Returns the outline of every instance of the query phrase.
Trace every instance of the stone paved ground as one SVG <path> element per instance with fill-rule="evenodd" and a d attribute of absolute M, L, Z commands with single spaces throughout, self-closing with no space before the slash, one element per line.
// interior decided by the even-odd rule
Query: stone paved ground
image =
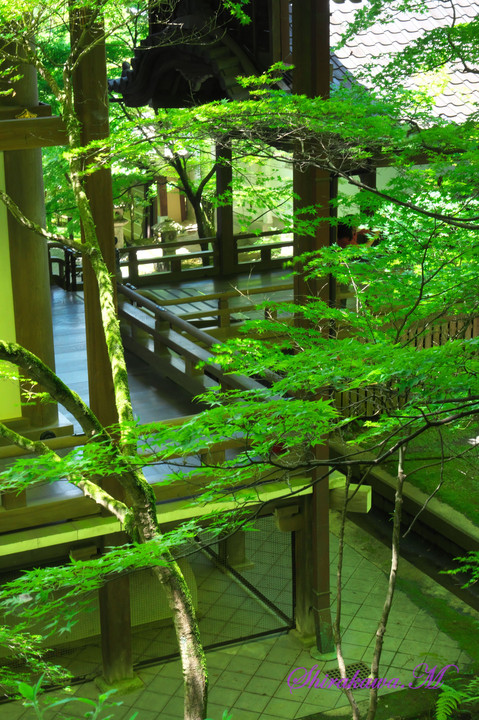
<path fill-rule="evenodd" d="M 289 688 L 286 680 L 295 668 L 310 668 L 317 663 L 321 679 L 336 663 L 313 660 L 309 651 L 297 646 L 291 637 L 284 633 L 208 652 L 208 664 L 211 684 L 208 718 L 220 720 L 225 709 L 229 709 L 234 720 L 275 720 L 301 718 L 318 712 L 344 707 L 346 712 L 348 703 L 344 694 L 336 688 Z M 406 562 L 401 563 L 401 572 L 418 583 L 425 599 L 424 607 L 419 607 L 399 589 L 396 593 L 383 649 L 381 676 L 391 681 L 398 677 L 398 686 L 406 686 L 413 680 L 413 670 L 420 662 L 439 668 L 455 662 L 463 672 L 471 663 L 471 659 L 461 648 L 457 640 L 438 629 L 435 619 L 428 614 L 426 607 L 427 596 L 440 597 L 457 611 L 459 627 L 478 616 Z M 386 570 L 389 554 L 386 548 L 353 526 L 348 532 L 344 564 L 343 649 L 346 664 L 371 661 L 377 617 L 382 607 L 386 585 Z M 123 704 L 115 713 L 116 720 L 127 720 L 134 711 L 138 711 L 138 720 L 181 720 L 183 710 L 182 688 L 179 661 L 173 661 L 139 671 L 144 684 L 140 690 L 122 697 Z M 231 607 L 231 600 L 216 573 L 205 571 L 197 576 L 200 607 L 205 607 L 203 597 L 217 610 L 217 618 L 236 620 L 241 612 L 253 622 L 263 614 L 247 596 L 242 597 L 239 587 L 233 594 L 238 598 L 237 607 Z M 27 720 L 32 714 L 18 703 L 1 706 L 1 720 Z M 71 661 L 73 669 L 92 668 L 96 661 L 92 648 L 84 647 Z M 73 702 L 67 711 L 59 712 L 54 718 L 83 718 L 86 707 Z M 97 691 L 93 682 L 74 687 L 75 693 L 85 697 L 96 697 Z M 332 535 L 332 583 L 334 583 L 334 561 L 337 545 L 337 538 Z M 149 629 L 143 636 L 145 652 L 148 644 L 157 642 Z M 164 642 L 174 644 L 167 628 L 160 631 Z M 358 690 L 358 700 L 367 699 L 367 690 Z M 274 576 L 280 573 L 272 566 L 269 571 Z M 387 688 L 383 688 L 379 694 L 393 692 Z M 296 678 L 305 671 L 296 671 Z M 207 632 L 212 632 L 212 626 L 207 626 Z"/>

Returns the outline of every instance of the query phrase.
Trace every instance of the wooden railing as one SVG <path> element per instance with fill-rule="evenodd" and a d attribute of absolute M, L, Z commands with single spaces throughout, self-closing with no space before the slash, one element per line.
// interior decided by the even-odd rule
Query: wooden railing
<path fill-rule="evenodd" d="M 280 236 L 282 237 L 284 233 L 275 230 L 273 231 L 266 231 L 259 234 L 249 233 L 234 236 L 235 244 L 235 259 L 239 272 L 244 272 L 246 267 L 250 269 L 264 270 L 277 269 L 282 267 L 285 261 L 292 259 L 293 255 L 293 241 L 292 237 L 279 240 L 275 242 L 262 243 L 260 244 L 255 243 L 243 244 L 246 240 L 252 240 L 256 238 L 266 238 Z M 275 253 L 278 249 L 282 251 L 281 254 Z M 284 250 L 290 251 L 285 253 Z"/>
<path fill-rule="evenodd" d="M 45 498 L 44 502 L 9 509 L 5 506 L 1 508 L 0 555 L 4 558 L 26 552 L 30 553 L 61 545 L 70 546 L 79 541 L 85 542 L 122 529 L 114 517 L 102 517 L 102 510 L 93 500 L 80 494 L 76 497 L 59 498 L 53 492 L 51 498 Z M 163 481 L 151 485 L 157 501 L 159 518 L 162 525 L 173 525 L 184 519 L 201 516 L 211 509 L 202 505 L 193 505 L 194 498 L 200 496 L 211 481 L 213 473 L 206 467 L 212 463 L 220 465 L 225 460 L 226 452 L 244 448 L 246 440 L 241 439 L 229 439 L 197 451 L 196 455 L 205 466 L 205 472 L 200 476 L 176 480 L 168 484 Z M 258 475 L 254 484 L 256 489 L 255 500 L 251 499 L 251 489 L 238 484 L 230 487 L 234 497 L 229 497 L 226 489 L 216 504 L 217 508 L 231 509 L 241 502 L 258 505 L 271 500 L 281 500 L 294 492 L 295 501 L 298 496 L 311 493 L 310 480 L 301 469 L 290 471 L 286 480 L 282 470 L 273 471 L 269 469 Z M 89 440 L 83 435 L 56 438 L 55 449 L 72 447 L 84 445 Z M 159 421 L 160 425 L 180 425 L 190 420 L 191 416 Z M 168 456 L 167 463 L 183 457 L 183 453 L 179 452 Z M 139 453 L 147 464 L 153 451 Z M 22 450 L 11 448 L 15 455 L 22 454 Z M 3 456 L 8 457 L 8 448 L 3 448 Z M 46 440 L 47 446 L 53 441 Z"/>
<path fill-rule="evenodd" d="M 122 313 L 127 313 L 131 336 L 125 338 L 126 346 L 176 382 L 195 393 L 201 392 L 208 384 L 208 378 L 227 387 L 246 389 L 254 381 L 243 376 L 224 375 L 214 363 L 214 356 L 210 351 L 212 345 L 218 342 L 217 338 L 191 325 L 191 319 L 203 317 L 207 314 L 217 313 L 224 327 L 230 322 L 231 314 L 239 309 L 227 306 L 227 299 L 237 294 L 229 292 L 223 308 L 217 307 L 207 311 L 185 314 L 181 318 L 131 289 L 119 290 L 137 306 L 137 315 L 133 317 L 135 311 L 123 309 Z M 445 344 L 455 337 L 473 338 L 479 336 L 479 317 L 457 315 L 422 322 L 410 328 L 405 339 L 419 349 Z M 334 401 L 338 410 L 345 415 L 353 417 L 372 417 L 385 408 L 385 402 L 390 407 L 401 405 L 406 398 L 389 394 L 387 398 L 379 385 L 334 393 Z M 199 361 L 207 363 L 201 372 L 195 368 Z M 181 304 L 184 300 L 177 299 L 167 302 L 171 306 Z M 202 299 L 211 297 L 220 302 L 222 294 L 213 294 Z M 182 358 L 181 364 L 172 360 L 172 354 Z M 286 284 L 275 289 L 290 288 Z M 141 338 L 137 336 L 139 330 L 144 334 Z M 145 309 L 152 315 L 146 316 Z"/>
<path fill-rule="evenodd" d="M 167 281 L 173 282 L 186 280 L 190 278 L 224 275 L 221 253 L 221 238 L 215 237 L 198 239 L 181 239 L 164 243 L 122 248 L 118 250 L 123 281 L 138 286 Z M 282 233 L 274 230 L 258 234 L 253 233 L 234 235 L 233 263 L 229 263 L 230 272 L 239 273 L 255 269 L 262 271 L 281 268 L 284 262 L 292 257 L 292 240 L 287 238 L 276 242 L 248 243 L 247 241 L 278 236 Z M 177 253 L 182 248 L 204 246 L 208 248 L 185 253 Z M 290 253 L 283 253 L 286 248 L 290 249 Z M 276 257 L 278 251 L 283 251 L 281 255 Z"/>
<path fill-rule="evenodd" d="M 221 238 L 215 236 L 200 239 L 196 238 L 183 238 L 173 241 L 153 244 L 123 247 L 116 250 L 117 260 L 117 270 L 125 283 L 130 283 L 137 287 L 158 283 L 186 281 L 193 278 L 225 275 Z M 292 257 L 292 239 L 282 239 L 275 242 L 260 242 L 254 243 L 249 241 L 281 236 L 281 230 L 234 235 L 233 261 L 228 263 L 228 274 L 238 274 L 253 270 L 264 271 L 280 269 L 285 261 Z M 82 288 L 82 267 L 81 254 L 58 243 L 48 243 L 51 281 L 68 290 L 76 290 Z M 191 252 L 187 248 L 195 248 Z"/>
<path fill-rule="evenodd" d="M 216 237 L 201 239 L 184 239 L 156 244 L 124 247 L 118 250 L 119 262 L 123 280 L 136 286 L 157 282 L 186 280 L 188 278 L 211 276 L 217 274 L 218 260 L 217 241 Z M 207 244 L 208 249 L 182 253 L 178 253 L 179 249 Z"/>
<path fill-rule="evenodd" d="M 83 287 L 82 264 L 81 254 L 71 248 L 65 246 L 58 242 L 48 242 L 48 248 L 50 279 L 51 284 L 56 284 L 68 291 L 75 291 L 79 290 Z"/>
<path fill-rule="evenodd" d="M 263 385 L 246 376 L 224 373 L 214 360 L 214 354 L 210 349 L 219 341 L 214 337 L 204 332 L 155 302 L 142 296 L 133 289 L 122 284 L 118 284 L 118 295 L 129 300 L 119 306 L 119 315 L 122 321 L 124 346 L 147 362 L 164 377 L 168 377 L 195 395 L 203 391 L 212 384 L 242 390 L 261 389 Z M 205 363 L 201 369 L 196 368 L 199 362 Z"/>
<path fill-rule="evenodd" d="M 402 342 L 411 345 L 419 350 L 444 345 L 454 339 L 471 339 L 479 336 L 479 316 L 474 316 L 463 314 L 459 314 L 450 316 L 426 319 L 411 325 L 403 335 Z M 343 392 L 334 392 L 336 408 L 346 416 L 369 418 L 394 407 L 401 407 L 407 399 L 406 395 L 386 393 L 380 386 L 371 386 Z M 353 294 L 349 293 L 343 296 L 348 297 Z"/>
<path fill-rule="evenodd" d="M 235 290 L 206 294 L 200 294 L 168 299 L 161 299 L 161 306 L 166 308 L 185 307 L 187 311 L 174 312 L 177 316 L 197 326 L 210 327 L 229 328 L 232 323 L 241 321 L 245 318 L 238 316 L 245 314 L 250 315 L 258 312 L 254 303 L 249 297 L 260 295 L 267 295 L 274 309 L 270 311 L 268 307 L 263 307 L 263 313 L 266 318 L 277 313 L 277 306 L 282 304 L 274 301 L 271 297 L 280 293 L 291 292 L 290 302 L 293 298 L 293 282 L 261 287 L 248 288 L 244 293 L 239 290 Z M 142 290 L 138 293 L 156 303 L 159 301 L 154 291 Z M 242 304 L 231 304 L 232 300 L 238 301 L 238 297 L 242 299 Z"/>

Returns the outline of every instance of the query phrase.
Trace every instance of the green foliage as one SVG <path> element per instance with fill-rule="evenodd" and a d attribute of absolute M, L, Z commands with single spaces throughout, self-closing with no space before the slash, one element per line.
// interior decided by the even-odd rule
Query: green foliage
<path fill-rule="evenodd" d="M 42 693 L 41 690 L 44 679 L 42 675 L 34 685 L 30 685 L 24 682 L 17 682 L 17 689 L 20 695 L 24 698 L 23 705 L 28 708 L 31 708 L 34 715 L 38 720 L 44 720 L 49 716 L 51 717 L 50 711 L 57 712 L 60 707 L 64 708 L 79 703 L 88 706 L 89 709 L 84 713 L 84 717 L 88 720 L 110 720 L 115 717 L 115 713 L 108 712 L 122 705 L 122 702 L 113 702 L 111 698 L 117 690 L 111 690 L 100 695 L 96 701 L 86 698 L 75 696 L 67 696 L 60 699 L 56 699 Z M 138 714 L 136 711 L 134 714 L 130 716 L 129 720 L 135 720 Z M 63 692 L 68 693 L 71 689 L 67 687 Z M 79 708 L 74 708 L 77 712 Z"/>
<path fill-rule="evenodd" d="M 479 580 L 479 551 L 470 551 L 467 556 L 454 559 L 460 564 L 457 568 L 447 571 L 450 574 L 466 573 L 470 575 L 464 587 L 468 587 Z"/>
<path fill-rule="evenodd" d="M 330 462 L 318 459 L 316 449 L 326 434 L 338 433 L 351 440 L 347 425 L 355 422 L 356 436 L 372 454 L 371 465 L 395 458 L 399 447 L 433 429 L 456 428 L 479 412 L 479 339 L 470 330 L 477 312 L 479 204 L 476 189 L 479 164 L 477 126 L 473 118 L 458 127 L 432 116 L 433 97 L 427 88 L 409 89 L 398 82 L 418 70 L 413 51 L 428 71 L 443 63 L 448 35 L 435 30 L 384 71 L 375 92 L 358 85 L 334 91 L 329 99 L 294 96 L 274 88 L 279 67 L 249 82 L 253 99 L 243 103 L 219 102 L 191 110 L 166 111 L 132 118 L 115 117 L 111 144 L 94 145 L 98 166 L 113 166 L 118 198 L 131 181 L 145 181 L 174 167 L 183 189 L 210 199 L 214 143 L 234 137 L 235 185 L 241 187 L 244 220 L 249 223 L 258 211 L 278 208 L 290 191 L 289 181 L 267 184 L 268 163 L 281 162 L 326 170 L 358 189 L 354 196 L 341 190 L 331 206 L 373 232 L 379 241 L 375 246 L 327 247 L 300 258 L 308 278 L 319 282 L 329 275 L 351 293 L 350 301 L 334 307 L 314 297 L 306 305 L 279 305 L 277 318 L 244 327 L 250 333 L 219 348 L 215 360 L 225 371 L 265 378 L 269 385 L 264 391 L 244 392 L 213 389 L 202 398 L 211 409 L 179 427 L 141 426 L 126 420 L 114 434 L 59 457 L 51 452 L 34 461 L 24 458 L 2 475 L 2 491 L 21 490 L 36 483 L 66 478 L 80 486 L 90 477 L 131 477 L 141 487 L 138 472 L 150 465 L 169 462 L 177 466 L 166 482 L 187 480 L 198 493 L 191 503 L 218 505 L 208 512 L 210 539 L 239 522 L 247 527 L 249 502 L 260 498 L 259 484 L 273 480 L 283 482 L 285 496 L 293 492 L 292 475 L 320 467 L 323 476 L 330 472 Z M 111 576 L 158 564 L 165 552 L 174 549 L 180 554 L 200 532 L 200 522 L 193 520 L 151 542 L 115 548 L 99 559 L 46 570 L 34 570 L 2 588 L 3 607 L 13 619 L 22 614 L 14 630 L 25 634 L 16 650 L 37 660 L 38 643 L 24 632 L 46 617 L 47 632 L 67 632 L 93 591 Z M 65 2 L 48 4 L 48 16 L 56 19 L 45 30 L 46 6 L 27 16 L 32 3 L 0 3 L 0 21 L 7 30 L 2 44 L 11 41 L 15 21 L 28 24 L 25 30 L 38 35 L 34 59 L 58 104 L 65 106 L 64 91 L 77 60 L 65 44 L 67 21 Z M 92 5 L 98 13 L 105 11 L 111 61 L 116 63 L 145 23 L 145 13 L 123 4 L 104 2 Z M 53 154 L 46 160 L 50 195 L 62 198 L 49 204 L 49 215 L 68 214 L 73 196 L 64 193 L 66 171 L 76 167 L 83 151 L 77 144 L 57 162 Z M 374 0 L 360 13 L 351 33 L 378 19 L 392 22 L 396 10 L 422 6 L 411 0 L 392 3 Z M 302 207 L 293 217 L 286 207 L 283 221 L 298 233 L 313 236 L 322 220 L 322 208 Z M 464 47 L 463 59 L 473 62 L 477 52 L 477 22 L 451 30 L 449 40 Z M 387 158 L 396 173 L 376 189 L 364 185 L 356 174 Z M 198 467 L 197 456 L 225 441 L 238 445 L 223 464 Z M 465 697 L 452 691 L 442 699 L 442 718 Z M 349 457 L 334 460 L 334 468 L 368 464 L 351 449 Z M 36 702 L 38 690 L 22 685 L 18 688 L 29 703 Z M 477 553 L 462 562 L 478 579 Z M 223 3 L 238 16 L 246 3 Z M 297 317 L 294 326 L 280 314 L 289 311 Z M 250 182 L 249 161 L 256 163 L 255 179 Z M 335 404 L 339 395 L 347 398 L 340 413 Z M 440 342 L 443 323 L 448 325 L 448 338 Z M 429 164 L 416 166 L 419 153 Z M 82 182 L 85 171 L 81 167 L 75 177 Z M 258 185 L 263 185 L 263 200 L 258 201 Z M 361 397 L 368 396 L 368 417 Z"/>
<path fill-rule="evenodd" d="M 41 635 L 35 635 L 27 631 L 21 626 L 14 626 L 0 625 L 0 646 L 5 647 L 12 657 L 22 662 L 23 666 L 21 670 L 6 662 L 1 666 L 0 692 L 5 693 L 15 691 L 18 682 L 26 680 L 26 673 L 36 677 L 42 675 L 48 683 L 53 684 L 66 683 L 70 675 L 65 669 L 50 663 L 44 659 L 46 649 Z"/>
<path fill-rule="evenodd" d="M 223 4 L 226 9 L 229 10 L 233 17 L 235 17 L 243 24 L 248 24 L 251 22 L 251 18 L 247 14 L 245 10 L 249 4 L 249 0 L 223 0 Z"/>
<path fill-rule="evenodd" d="M 442 687 L 441 692 L 437 701 L 435 714 L 436 720 L 448 720 L 452 717 L 453 713 L 464 700 L 467 696 L 464 692 L 459 691 L 449 686 L 443 684 Z"/>
<path fill-rule="evenodd" d="M 467 710 L 467 704 L 479 701 L 479 678 L 475 677 L 464 688 L 460 690 L 445 684 L 441 684 L 441 691 L 436 704 L 435 716 L 436 720 L 449 720 L 449 718 L 454 717 L 453 713 L 458 709 Z"/>

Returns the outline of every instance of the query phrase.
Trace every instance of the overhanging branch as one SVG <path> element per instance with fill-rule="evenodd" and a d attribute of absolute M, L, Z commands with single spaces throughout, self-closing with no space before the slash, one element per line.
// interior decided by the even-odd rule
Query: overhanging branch
<path fill-rule="evenodd" d="M 89 254 L 88 246 L 73 240 L 66 236 L 50 232 L 37 223 L 34 222 L 25 216 L 16 203 L 4 192 L 0 190 L 0 199 L 5 205 L 14 218 L 24 227 L 32 231 L 36 234 L 48 240 L 61 243 L 84 254 Z"/>
<path fill-rule="evenodd" d="M 28 378 L 41 385 L 51 396 L 55 400 L 71 413 L 80 424 L 85 434 L 89 436 L 101 434 L 105 434 L 105 430 L 94 414 L 77 393 L 68 388 L 54 372 L 41 360 L 31 352 L 16 343 L 0 341 L 0 360 L 8 361 L 21 369 Z"/>

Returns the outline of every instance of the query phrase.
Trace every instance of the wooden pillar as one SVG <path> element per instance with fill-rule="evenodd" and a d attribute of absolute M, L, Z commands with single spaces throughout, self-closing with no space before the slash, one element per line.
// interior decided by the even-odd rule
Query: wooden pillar
<path fill-rule="evenodd" d="M 130 585 L 128 575 L 115 580 L 105 583 L 99 591 L 100 619 L 103 674 L 103 678 L 107 686 L 112 686 L 120 682 L 133 677 L 132 660 L 130 603 Z"/>
<path fill-rule="evenodd" d="M 329 0 L 304 0 L 300 3 L 293 3 L 293 93 L 310 96 L 328 98 L 330 79 L 329 20 Z M 326 222 L 330 215 L 331 184 L 330 173 L 310 167 L 302 171 L 295 167 L 293 173 L 293 186 L 296 197 L 293 210 L 297 211 L 304 207 L 315 206 L 315 211 L 310 220 L 317 222 L 315 232 L 309 235 L 294 233 L 294 255 L 310 252 L 330 244 L 330 224 Z M 320 297 L 329 303 L 329 277 L 308 281 L 300 274 L 295 279 L 295 297 L 298 302 L 304 302 L 308 295 Z"/>
<path fill-rule="evenodd" d="M 72 47 L 81 39 L 84 48 L 88 49 L 73 76 L 75 107 L 82 129 L 82 143 L 85 145 L 92 141 L 108 137 L 109 131 L 106 56 L 102 25 L 99 20 L 92 22 L 92 13 L 87 7 L 73 11 L 71 18 L 71 37 Z M 109 426 L 118 422 L 114 396 L 112 375 L 102 323 L 97 280 L 90 263 L 84 258 L 84 289 L 87 354 L 90 406 L 103 424 Z M 131 641 L 130 597 L 128 576 L 108 583 L 99 593 L 104 681 L 110 684 L 133 677 Z M 111 175 L 108 169 L 100 169 L 85 179 L 85 188 L 90 204 L 103 257 L 113 276 L 115 276 L 115 256 Z M 113 487 L 105 484 L 105 488 L 121 499 L 118 484 Z"/>
<path fill-rule="evenodd" d="M 157 179 L 157 192 L 159 208 L 159 215 L 163 217 L 168 215 L 168 207 L 167 184 L 167 178 L 164 176 L 159 176 Z"/>
<path fill-rule="evenodd" d="M 314 644 L 315 636 L 315 621 L 313 611 L 314 600 L 312 590 L 313 585 L 312 572 L 313 557 L 312 548 L 312 515 L 311 510 L 312 504 L 310 498 L 301 498 L 299 504 L 302 522 L 301 529 L 293 532 L 293 555 L 294 577 L 294 611 L 295 629 L 291 632 L 305 644 Z"/>
<path fill-rule="evenodd" d="M 284 61 L 282 62 L 290 63 L 292 59 L 291 50 L 289 4 L 289 0 L 271 0 L 271 50 L 273 62 Z"/>
<path fill-rule="evenodd" d="M 223 539 L 220 538 L 218 545 L 218 553 L 221 561 L 224 565 L 228 565 L 234 569 L 242 569 L 254 567 L 252 563 L 246 558 L 245 536 L 245 531 L 239 530 L 231 535 Z"/>
<path fill-rule="evenodd" d="M 330 535 L 329 522 L 329 477 L 320 480 L 326 469 L 320 469 L 313 471 L 312 480 L 319 480 L 314 486 L 311 498 L 312 533 L 312 585 L 313 615 L 315 624 L 316 648 L 320 655 L 327 655 L 334 652 L 334 648 L 331 613 L 329 539 Z M 316 448 L 316 454 L 318 458 L 327 459 L 329 455 L 329 448 L 327 443 Z"/>
<path fill-rule="evenodd" d="M 21 225 L 8 213 L 8 236 L 15 322 L 15 340 L 40 357 L 50 368 L 55 369 L 48 257 L 46 241 Z M 5 189 L 8 195 L 12 198 L 27 217 L 41 226 L 45 227 L 45 213 L 41 148 L 20 150 L 9 150 L 4 152 Z M 1 104 L 33 108 L 38 105 L 37 77 L 35 67 L 20 64 L 18 72 L 21 77 L 14 84 L 15 94 L 12 98 L 4 97 Z M 20 412 L 30 426 L 40 428 L 58 424 L 58 413 L 56 403 L 34 403 L 23 407 Z"/>
<path fill-rule="evenodd" d="M 14 307 L 13 298 L 12 279 L 10 267 L 10 253 L 8 237 L 8 212 L 4 204 L 0 202 L 0 306 L 2 310 L 0 317 L 0 337 L 7 342 L 12 342 L 16 340 Z M 20 402 L 20 386 L 18 381 L 2 379 L 0 383 L 0 420 L 4 421 L 19 417 L 21 413 Z M 5 192 L 4 159 L 4 153 L 0 151 L 0 189 Z"/>
<path fill-rule="evenodd" d="M 217 208 L 217 228 L 216 233 L 219 257 L 219 267 L 221 276 L 234 274 L 238 271 L 234 237 L 233 236 L 233 213 L 232 196 L 231 201 L 228 205 L 222 205 Z M 216 174 L 216 195 L 220 196 L 231 191 L 232 177 L 232 167 L 231 162 L 232 158 L 231 145 L 222 144 L 216 146 L 216 159 L 218 163 Z"/>
<path fill-rule="evenodd" d="M 114 399 L 112 375 L 102 324 L 97 280 L 88 259 L 84 257 L 84 287 L 89 390 L 91 407 L 105 426 L 118 422 Z M 90 142 L 108 137 L 109 131 L 105 46 L 103 41 L 95 44 L 85 55 L 74 74 L 75 109 L 82 127 L 82 142 L 85 146 Z M 113 276 L 115 275 L 115 256 L 111 175 L 109 169 L 101 169 L 86 177 L 84 181 L 103 257 Z M 81 36 L 85 47 L 103 35 L 103 29 L 96 23 L 89 29 L 90 20 L 88 8 L 75 11 L 72 21 L 72 45 Z"/>
<path fill-rule="evenodd" d="M 332 629 L 330 610 L 329 551 L 329 482 L 326 478 L 314 486 L 312 497 L 306 500 L 304 506 L 304 528 L 296 534 L 296 632 L 306 643 L 311 635 L 315 636 L 317 649 L 322 654 L 329 654 L 333 650 Z M 293 3 L 293 93 L 310 96 L 328 98 L 330 79 L 329 16 L 329 0 L 303 0 Z M 327 220 L 330 214 L 331 182 L 329 173 L 311 168 L 302 173 L 295 167 L 293 175 L 293 185 L 296 198 L 294 207 L 296 211 L 304 207 L 315 206 L 314 220 L 321 219 Z M 330 303 L 330 276 L 308 280 L 301 274 L 294 279 L 295 301 L 301 303 L 307 302 L 308 296 L 319 297 Z M 320 222 L 312 235 L 294 235 L 294 255 L 314 251 L 330 244 L 330 226 L 328 222 Z M 317 457 L 328 458 L 328 449 L 326 443 L 316 448 Z"/>

